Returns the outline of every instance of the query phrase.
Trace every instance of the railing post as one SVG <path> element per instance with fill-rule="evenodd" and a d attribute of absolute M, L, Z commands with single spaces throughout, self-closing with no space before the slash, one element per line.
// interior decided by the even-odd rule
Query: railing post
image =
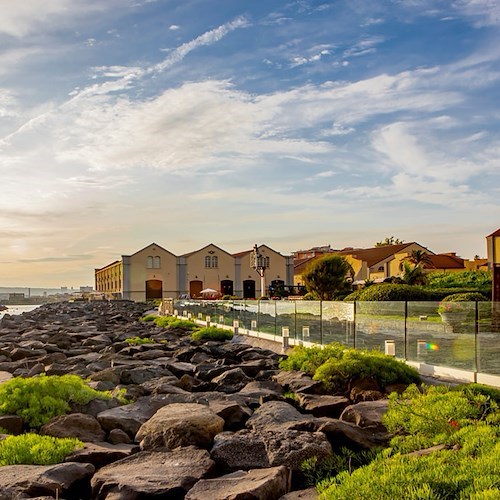
<path fill-rule="evenodd" d="M 322 306 L 323 302 L 324 301 L 320 300 L 320 344 L 323 345 L 323 315 L 322 317 L 323 310 Z"/>
<path fill-rule="evenodd" d="M 354 301 L 353 308 L 353 348 L 356 348 L 356 323 L 357 305 L 357 301 Z"/>
<path fill-rule="evenodd" d="M 477 382 L 477 374 L 480 369 L 480 364 L 479 341 L 479 318 L 478 301 L 475 301 L 475 309 L 474 332 L 474 344 L 475 354 L 474 381 Z"/>
<path fill-rule="evenodd" d="M 408 317 L 408 301 L 405 301 L 404 314 L 404 358 L 405 362 L 408 358 L 407 357 L 407 346 L 408 340 L 407 335 L 408 331 L 407 327 L 408 327 L 407 323 Z"/>

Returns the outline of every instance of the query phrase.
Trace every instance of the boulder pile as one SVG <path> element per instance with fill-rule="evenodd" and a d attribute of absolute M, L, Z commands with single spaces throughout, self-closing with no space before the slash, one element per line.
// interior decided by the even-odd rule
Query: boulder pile
<path fill-rule="evenodd" d="M 296 491 L 304 486 L 300 463 L 311 457 L 327 458 L 344 446 L 358 451 L 387 443 L 389 437 L 381 422 L 388 400 L 363 401 L 362 390 L 356 392 L 356 402 L 342 395 L 324 394 L 320 385 L 301 372 L 280 372 L 278 365 L 282 354 L 238 342 L 194 341 L 185 332 L 161 328 L 150 322 L 138 321 L 146 311 L 147 305 L 121 301 L 51 303 L 19 316 L 4 316 L 0 322 L 0 384 L 12 377 L 75 374 L 85 378 L 94 389 L 124 392 L 129 402 L 123 405 L 118 399 L 94 400 L 86 405 L 73 406 L 69 414 L 53 418 L 36 432 L 58 437 L 76 437 L 85 442 L 84 448 L 74 451 L 63 463 L 49 466 L 33 465 L 12 465 L 0 467 L 0 500 L 38 498 L 116 500 L 184 498 L 192 500 L 316 498 L 315 489 Z M 20 416 L 0 415 L 0 426 L 13 434 L 25 433 L 27 426 Z M 136 337 L 152 339 L 148 344 L 132 345 L 125 340 Z M 297 394 L 294 398 L 286 397 L 289 392 Z"/>

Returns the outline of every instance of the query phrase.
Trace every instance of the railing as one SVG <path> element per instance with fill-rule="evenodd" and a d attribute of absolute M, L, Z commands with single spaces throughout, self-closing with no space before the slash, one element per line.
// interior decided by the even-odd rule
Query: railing
<path fill-rule="evenodd" d="M 500 375 L 500 302 L 447 302 L 449 311 L 443 311 L 438 302 L 346 302 L 243 300 L 228 301 L 200 300 L 174 300 L 173 308 L 177 315 L 196 319 L 229 328 L 237 327 L 240 333 L 282 342 L 283 336 L 288 337 L 290 344 L 326 344 L 337 341 L 351 347 L 392 350 L 397 357 L 406 361 L 434 367 L 446 367 L 478 374 Z"/>

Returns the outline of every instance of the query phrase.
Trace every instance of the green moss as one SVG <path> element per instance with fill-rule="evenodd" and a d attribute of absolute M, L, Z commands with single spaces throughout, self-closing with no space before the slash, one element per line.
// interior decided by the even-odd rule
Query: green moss
<path fill-rule="evenodd" d="M 30 433 L 17 436 L 9 436 L 0 442 L 0 466 L 21 464 L 32 465 L 47 465 L 59 463 L 63 461 L 65 457 L 77 448 L 83 447 L 83 443 L 79 440 L 74 438 L 59 438 Z"/>
<path fill-rule="evenodd" d="M 173 316 L 158 316 L 154 321 L 156 325 L 163 328 L 183 330 L 188 331 L 193 330 L 197 328 L 197 326 L 194 322 L 189 320 L 179 319 Z"/>
<path fill-rule="evenodd" d="M 31 428 L 39 427 L 47 422 L 53 417 L 65 414 L 70 410 L 71 404 L 85 404 L 96 398 L 103 399 L 111 399 L 110 393 L 95 390 L 89 387 L 81 378 L 76 375 L 48 376 L 42 375 L 36 377 L 26 378 L 16 377 L 0 385 L 0 414 L 15 414 L 21 416 Z"/>
<path fill-rule="evenodd" d="M 226 330 L 221 328 L 213 327 L 205 327 L 197 330 L 193 332 L 191 336 L 193 340 L 210 340 L 223 341 L 232 339 L 233 334 L 230 330 Z"/>
<path fill-rule="evenodd" d="M 132 346 L 155 343 L 154 339 L 148 338 L 144 338 L 136 336 L 136 337 L 125 338 L 125 342 Z"/>

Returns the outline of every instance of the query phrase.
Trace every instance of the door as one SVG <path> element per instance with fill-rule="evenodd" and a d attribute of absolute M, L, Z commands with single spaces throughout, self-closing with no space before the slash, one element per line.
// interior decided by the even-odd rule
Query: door
<path fill-rule="evenodd" d="M 220 288 L 222 295 L 233 295 L 233 281 L 231 280 L 222 280 L 220 284 Z"/>
<path fill-rule="evenodd" d="M 201 292 L 203 288 L 203 282 L 199 280 L 191 280 L 189 284 L 189 289 L 190 297 L 193 298 L 201 298 Z"/>
<path fill-rule="evenodd" d="M 150 280 L 146 281 L 146 300 L 162 299 L 162 281 L 160 280 Z"/>
<path fill-rule="evenodd" d="M 249 298 L 254 299 L 255 297 L 255 281 L 253 280 L 247 280 L 243 281 L 243 298 Z"/>

